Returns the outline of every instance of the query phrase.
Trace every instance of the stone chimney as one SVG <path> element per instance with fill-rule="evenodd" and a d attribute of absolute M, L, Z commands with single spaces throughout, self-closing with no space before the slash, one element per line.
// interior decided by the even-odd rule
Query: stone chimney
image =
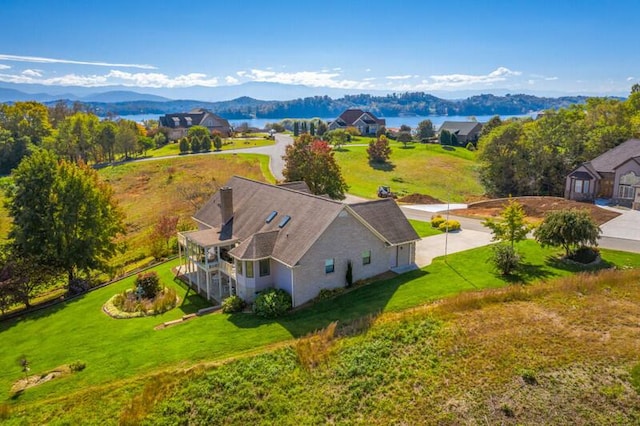
<path fill-rule="evenodd" d="M 233 202 L 232 187 L 223 187 L 219 189 L 220 195 L 220 201 L 221 217 L 222 221 L 221 225 L 226 224 L 233 216 Z"/>

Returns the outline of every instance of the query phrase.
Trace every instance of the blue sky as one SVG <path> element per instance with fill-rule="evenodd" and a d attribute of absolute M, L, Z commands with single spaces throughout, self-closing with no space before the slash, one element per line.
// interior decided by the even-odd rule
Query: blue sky
<path fill-rule="evenodd" d="M 0 23 L 4 35 L 0 40 L 0 82 L 30 85 L 96 87 L 123 86 L 143 93 L 147 89 L 171 89 L 195 86 L 215 87 L 256 81 L 307 85 L 312 87 L 369 91 L 509 91 L 513 93 L 558 93 L 613 95 L 627 94 L 631 85 L 640 81 L 640 56 L 637 50 L 638 34 L 634 20 L 640 9 L 640 1 L 549 0 L 545 1 L 391 1 L 329 0 L 316 2 L 298 1 L 164 1 L 160 0 L 60 1 L 2 0 Z"/>

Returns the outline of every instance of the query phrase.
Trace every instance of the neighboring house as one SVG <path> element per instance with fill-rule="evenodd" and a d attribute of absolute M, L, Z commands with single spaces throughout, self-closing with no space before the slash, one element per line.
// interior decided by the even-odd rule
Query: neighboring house
<path fill-rule="evenodd" d="M 386 119 L 379 119 L 371 113 L 363 111 L 359 109 L 347 109 L 340 116 L 329 124 L 328 130 L 345 129 L 348 127 L 356 127 L 362 135 L 371 136 L 375 136 L 378 130 L 386 125 Z"/>
<path fill-rule="evenodd" d="M 482 124 L 478 122 L 472 121 L 459 122 L 453 121 L 444 121 L 438 132 L 439 133 L 445 130 L 449 131 L 451 134 L 456 136 L 459 145 L 466 145 L 470 142 L 477 143 L 482 128 Z"/>
<path fill-rule="evenodd" d="M 583 164 L 572 172 L 566 177 L 565 192 L 565 198 L 581 201 L 593 200 L 597 198 L 611 199 L 618 204 L 632 207 L 640 211 L 640 139 L 630 139 L 606 152 L 592 160 Z"/>
<path fill-rule="evenodd" d="M 394 200 L 386 199 L 353 204 L 347 204 L 311 194 L 304 183 L 295 183 L 278 186 L 259 182 L 240 177 L 233 177 L 193 217 L 200 229 L 178 234 L 182 269 L 198 292 L 218 302 L 234 293 L 251 303 L 258 292 L 270 287 L 284 289 L 292 296 L 293 306 L 298 306 L 316 297 L 322 289 L 345 287 L 348 261 L 352 264 L 353 281 L 369 278 L 391 270 L 401 271 L 415 268 L 415 242 L 420 239 Z"/>
<path fill-rule="evenodd" d="M 188 113 L 181 113 L 167 114 L 159 118 L 160 126 L 168 128 L 169 132 L 168 136 L 169 140 L 174 140 L 179 139 L 187 135 L 188 129 L 193 126 L 199 125 L 208 128 L 210 132 L 216 131 L 220 132 L 223 137 L 229 136 L 231 132 L 231 126 L 227 120 L 205 109 L 195 109 Z"/>

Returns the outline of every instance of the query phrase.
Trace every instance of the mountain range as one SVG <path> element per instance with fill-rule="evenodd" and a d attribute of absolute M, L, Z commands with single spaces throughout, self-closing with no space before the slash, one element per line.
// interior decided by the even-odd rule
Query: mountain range
<path fill-rule="evenodd" d="M 214 102 L 201 100 L 205 93 L 198 100 L 184 99 L 176 100 L 150 93 L 139 93 L 121 88 L 117 90 L 90 92 L 90 88 L 42 86 L 30 85 L 27 92 L 23 91 L 24 85 L 0 84 L 0 102 L 11 102 L 32 100 L 52 105 L 62 100 L 68 104 L 80 103 L 84 109 L 100 116 L 123 116 L 141 114 L 161 114 L 190 111 L 195 108 L 206 108 L 228 119 L 335 117 L 348 108 L 359 108 L 368 110 L 379 116 L 390 117 L 409 115 L 427 116 L 431 115 L 458 116 L 483 115 L 516 115 L 563 107 L 585 101 L 587 96 L 572 96 L 544 97 L 525 94 L 471 94 L 466 98 L 447 99 L 423 92 L 393 93 L 347 93 L 337 89 L 332 98 L 325 88 L 318 96 L 318 89 L 304 86 L 254 82 L 241 85 L 204 88 L 208 98 L 216 90 L 216 98 L 225 99 L 229 96 L 250 92 L 252 96 L 242 95 Z M 298 96 L 302 93 L 309 93 L 308 97 Z M 458 97 L 461 92 L 455 92 Z"/>

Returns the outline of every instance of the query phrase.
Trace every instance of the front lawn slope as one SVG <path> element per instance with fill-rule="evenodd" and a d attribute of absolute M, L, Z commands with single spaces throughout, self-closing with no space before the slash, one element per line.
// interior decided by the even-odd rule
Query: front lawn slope
<path fill-rule="evenodd" d="M 542 249 L 533 241 L 524 241 L 517 246 L 528 262 L 519 276 L 508 280 L 496 274 L 487 261 L 491 255 L 491 247 L 483 247 L 437 259 L 427 268 L 361 287 L 334 299 L 321 302 L 276 320 L 261 319 L 250 314 L 211 314 L 162 330 L 153 330 L 156 325 L 194 311 L 206 304 L 190 291 L 184 305 L 160 316 L 122 320 L 111 319 L 101 311 L 102 305 L 114 294 L 132 286 L 132 278 L 95 291 L 75 300 L 20 319 L 0 323 L 0 337 L 3 349 L 0 353 L 0 417 L 4 406 L 10 413 L 9 423 L 50 423 L 115 424 L 124 407 L 130 406 L 134 395 L 146 395 L 143 400 L 153 401 L 179 388 L 202 368 L 218 362 L 257 353 L 291 341 L 337 321 L 341 324 L 352 324 L 355 329 L 366 327 L 370 319 L 382 313 L 402 315 L 402 311 L 457 294 L 489 288 L 502 288 L 513 280 L 534 283 L 524 289 L 536 289 L 541 281 L 573 274 L 581 268 L 553 261 L 554 250 Z M 16 360 L 24 354 L 30 362 L 31 374 L 40 374 L 79 360 L 87 364 L 85 370 L 29 389 L 15 397 L 10 391 L 12 384 L 23 376 Z M 370 376 L 370 380 L 396 369 L 380 363 L 387 372 L 372 369 L 380 362 L 365 351 L 357 353 L 357 344 L 350 349 L 354 364 L 345 371 L 344 377 Z M 640 255 L 603 250 L 604 266 L 640 267 Z M 170 269 L 176 261 L 157 267 L 163 283 L 178 288 L 180 298 L 185 298 L 186 289 L 174 280 Z M 362 346 L 383 344 L 382 353 L 392 360 L 403 351 L 419 350 L 422 345 L 397 351 L 394 342 L 378 343 L 373 339 Z M 274 365 L 268 368 L 257 358 L 248 362 L 260 371 L 265 369 L 276 373 L 283 368 L 304 376 L 296 367 Z M 450 334 L 452 329 L 446 323 L 447 319 L 439 318 L 425 326 L 430 332 Z M 347 399 L 356 400 L 379 386 L 368 382 Z M 414 380 L 405 384 L 395 383 L 392 388 L 407 386 L 426 387 L 425 381 Z M 342 413 L 333 413 L 340 418 L 347 418 L 352 406 L 339 406 Z M 244 373 L 238 373 L 231 388 L 244 382 Z M 288 359 L 292 354 L 285 351 L 267 356 Z M 339 386 L 340 392 L 349 392 L 352 386 L 346 382 Z M 295 377 L 289 378 L 294 386 L 307 386 Z M 407 360 L 408 364 L 427 365 L 419 361 Z M 434 368 L 442 364 L 445 358 L 438 358 Z M 319 400 L 330 397 L 317 391 Z M 486 365 L 493 365 L 495 358 L 489 358 Z M 324 403 L 320 403 L 319 412 L 325 412 Z M 437 349 L 434 355 L 441 356 L 443 350 Z M 270 389 L 258 390 L 269 394 Z"/>
<path fill-rule="evenodd" d="M 165 397 L 155 405 L 144 424 L 178 424 L 189 418 L 189 424 L 306 424 L 333 423 L 386 425 L 391 424 L 639 424 L 640 404 L 630 371 L 638 362 L 638 342 L 640 338 L 640 270 L 628 272 L 605 272 L 598 276 L 576 276 L 528 288 L 516 286 L 453 298 L 433 308 L 423 308 L 398 314 L 383 314 L 366 327 L 364 321 L 354 335 L 337 340 L 327 351 L 327 360 L 314 368 L 303 368 L 296 346 L 236 362 L 195 375 L 175 389 L 164 389 Z"/>

